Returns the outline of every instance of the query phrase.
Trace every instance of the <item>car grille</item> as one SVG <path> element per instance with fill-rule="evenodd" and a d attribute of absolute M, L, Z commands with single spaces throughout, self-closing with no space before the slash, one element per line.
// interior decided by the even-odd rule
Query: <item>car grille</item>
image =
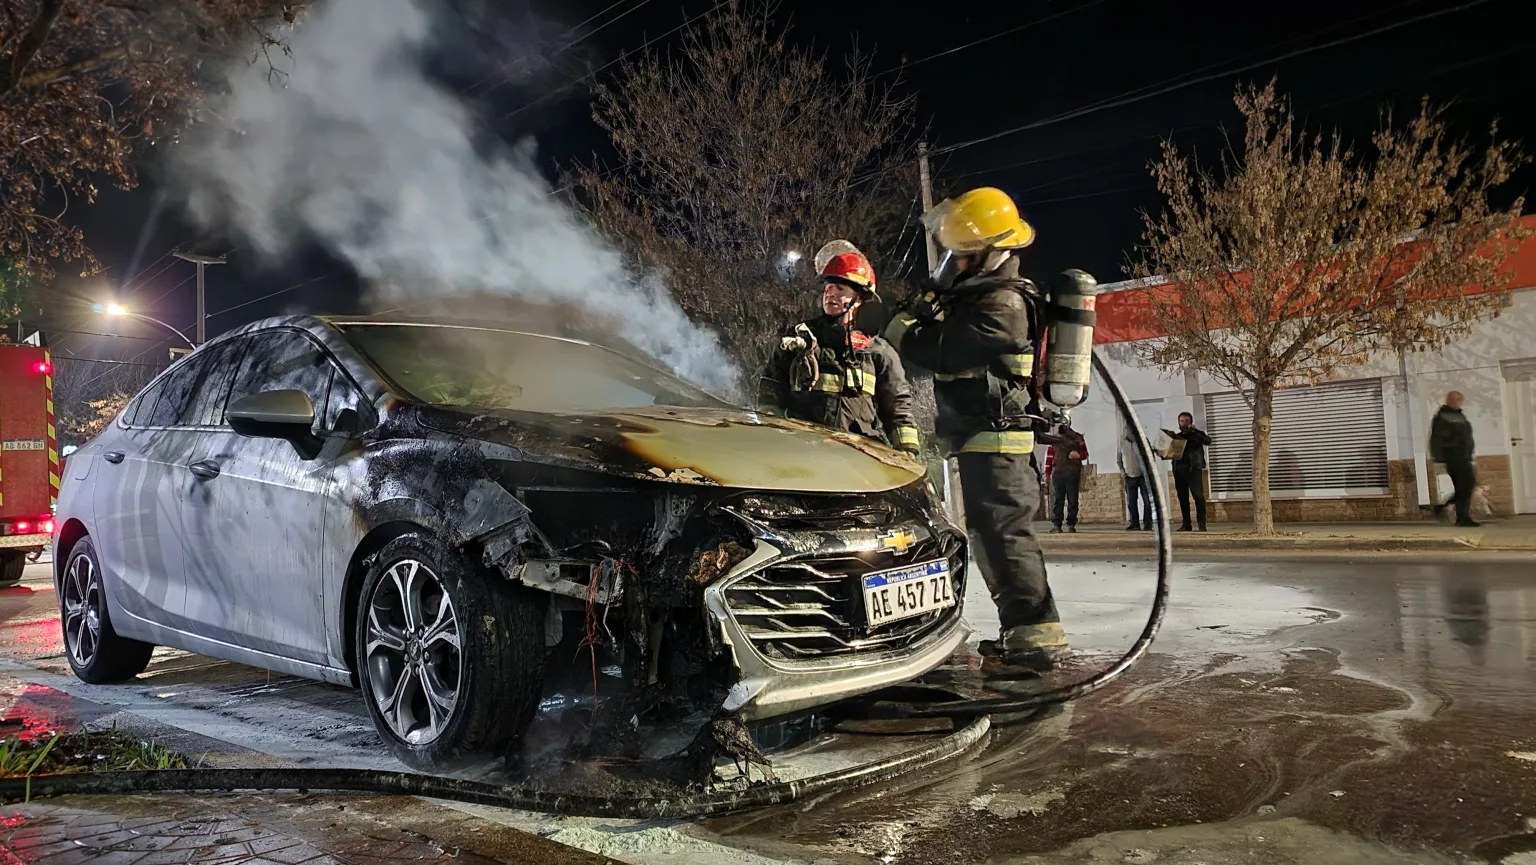
<path fill-rule="evenodd" d="M 789 560 L 775 563 L 739 580 L 724 591 L 727 603 L 741 628 L 760 654 L 775 660 L 810 660 L 872 652 L 899 651 L 923 639 L 960 610 L 957 606 L 894 622 L 872 630 L 866 625 L 860 577 L 870 572 L 943 558 L 949 561 L 957 599 L 964 595 L 964 546 L 954 534 L 922 541 L 901 555 L 889 552 Z"/>

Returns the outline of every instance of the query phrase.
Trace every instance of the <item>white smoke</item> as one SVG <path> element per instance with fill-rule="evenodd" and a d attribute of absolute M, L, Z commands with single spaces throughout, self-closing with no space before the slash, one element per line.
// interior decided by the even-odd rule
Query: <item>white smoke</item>
<path fill-rule="evenodd" d="M 566 304 L 621 326 L 620 336 L 688 379 L 719 392 L 733 393 L 739 377 L 712 333 L 691 323 L 657 278 L 629 273 L 621 256 L 551 194 L 525 147 L 512 148 L 477 131 L 471 112 L 459 97 L 426 78 L 420 60 L 435 30 L 424 0 L 327 0 L 302 23 L 290 40 L 292 58 L 271 51 L 275 72 L 264 59 L 230 68 L 228 96 L 212 110 L 229 129 L 213 130 L 181 147 L 175 173 L 186 186 L 189 210 L 200 223 L 240 235 L 262 254 L 279 259 L 301 243 L 317 240 L 352 264 L 377 291 L 376 301 L 426 314 L 445 295 L 495 292 L 523 301 Z M 393 287 L 432 284 L 435 296 Z"/>

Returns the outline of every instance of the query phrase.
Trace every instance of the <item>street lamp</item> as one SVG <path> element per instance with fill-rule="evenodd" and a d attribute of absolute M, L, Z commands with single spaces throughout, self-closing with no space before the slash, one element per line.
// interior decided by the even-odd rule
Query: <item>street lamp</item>
<path fill-rule="evenodd" d="M 196 344 L 183 332 L 169 324 L 156 318 L 130 311 L 120 304 L 114 302 L 105 304 L 93 304 L 92 312 L 112 317 L 122 317 L 149 322 L 165 328 L 173 332 L 191 347 L 196 349 Z"/>

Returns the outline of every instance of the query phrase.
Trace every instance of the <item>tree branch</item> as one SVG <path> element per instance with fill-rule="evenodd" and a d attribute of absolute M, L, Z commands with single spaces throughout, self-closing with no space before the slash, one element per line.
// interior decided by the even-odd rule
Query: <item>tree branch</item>
<path fill-rule="evenodd" d="M 33 88 L 56 82 L 63 79 L 77 75 L 91 72 L 109 65 L 128 56 L 130 52 L 129 46 L 120 46 L 102 52 L 90 58 L 27 74 L 20 79 L 17 86 L 21 88 Z"/>
<path fill-rule="evenodd" d="M 52 28 L 62 13 L 65 0 L 43 0 L 38 17 L 29 27 L 19 42 L 9 68 L 0 73 L 0 98 L 3 98 L 18 85 L 26 68 L 44 45 Z"/>

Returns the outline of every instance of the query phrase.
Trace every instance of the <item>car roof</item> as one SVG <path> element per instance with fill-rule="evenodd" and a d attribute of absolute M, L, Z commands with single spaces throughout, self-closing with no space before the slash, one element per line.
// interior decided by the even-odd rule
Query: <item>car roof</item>
<path fill-rule="evenodd" d="M 384 318 L 376 316 L 360 316 L 291 314 L 258 320 L 232 329 L 220 335 L 220 339 L 281 327 L 289 327 L 307 330 L 319 336 L 334 335 L 336 330 L 351 326 L 390 326 L 435 327 L 490 331 L 555 340 L 587 346 L 596 344 L 578 338 L 492 326 L 479 322 L 423 317 L 404 317 Z"/>

